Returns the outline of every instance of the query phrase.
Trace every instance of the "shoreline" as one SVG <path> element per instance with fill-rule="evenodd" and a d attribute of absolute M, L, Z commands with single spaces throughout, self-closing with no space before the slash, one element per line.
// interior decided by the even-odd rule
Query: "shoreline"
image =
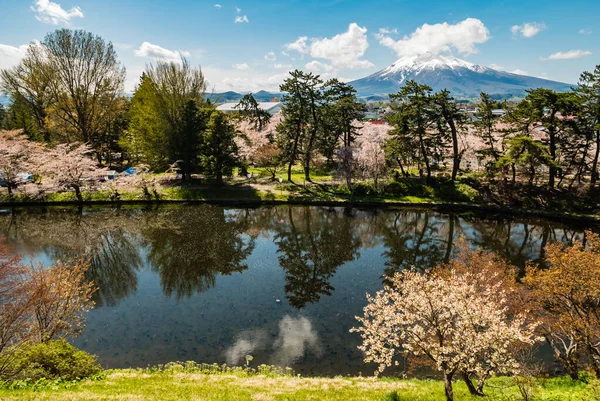
<path fill-rule="evenodd" d="M 74 200 L 62 201 L 26 201 L 0 202 L 0 209 L 59 207 L 69 207 L 76 208 L 100 206 L 109 206 L 116 207 L 127 206 L 184 205 L 188 204 L 193 205 L 202 204 L 243 207 L 278 206 L 309 206 L 392 209 L 397 208 L 417 208 L 433 210 L 444 213 L 465 213 L 469 212 L 488 213 L 504 217 L 511 216 L 531 217 L 567 223 L 582 223 L 600 227 L 600 215 L 589 215 L 573 213 L 497 206 L 486 204 L 450 202 L 427 202 L 360 200 L 317 200 L 295 199 L 280 200 L 272 199 L 226 199 L 186 199 L 132 200 L 86 200 L 79 202 Z"/>

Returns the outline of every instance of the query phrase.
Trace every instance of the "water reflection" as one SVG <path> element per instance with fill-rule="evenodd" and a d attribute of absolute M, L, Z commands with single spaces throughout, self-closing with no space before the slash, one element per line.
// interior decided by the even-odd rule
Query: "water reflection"
<path fill-rule="evenodd" d="M 280 266 L 284 269 L 286 279 L 285 290 L 288 301 L 296 308 L 302 308 L 308 303 L 314 303 L 319 301 L 322 295 L 330 296 L 334 288 L 329 281 L 339 266 L 358 257 L 359 240 L 352 228 L 352 220 L 346 217 L 338 210 L 316 211 L 310 208 L 288 208 L 287 218 L 279 222 L 274 228 L 274 241 L 278 248 Z"/>
<path fill-rule="evenodd" d="M 237 272 L 241 272 L 248 268 L 244 261 L 254 248 L 254 237 L 242 238 L 247 226 L 242 219 L 238 219 L 236 215 L 228 216 L 223 208 L 208 206 L 207 207 L 159 211 L 148 215 L 141 226 L 141 236 L 143 245 L 148 248 L 148 259 L 153 269 L 159 274 L 165 295 L 170 296 L 174 293 L 178 299 L 191 296 L 194 292 L 198 293 L 214 286 L 217 275 L 227 275 Z"/>
<path fill-rule="evenodd" d="M 225 350 L 226 362 L 231 365 L 239 365 L 245 363 L 245 356 L 254 354 L 258 351 L 267 351 L 270 355 L 269 364 L 280 366 L 291 366 L 306 355 L 310 353 L 319 358 L 323 355 L 323 350 L 317 333 L 308 319 L 303 316 L 294 318 L 287 314 L 278 322 L 278 334 L 275 340 L 273 341 L 266 328 L 245 331 L 241 332 L 233 345 Z"/>
<path fill-rule="evenodd" d="M 85 254 L 92 263 L 88 278 L 97 284 L 96 308 L 88 314 L 88 327 L 75 344 L 99 356 L 100 362 L 108 367 L 146 366 L 175 360 L 243 364 L 248 353 L 254 356 L 253 365 L 266 364 L 290 365 L 300 373 L 332 375 L 373 371 L 373 367 L 365 366 L 357 346 L 361 339 L 348 332 L 366 302 L 365 293 L 373 293 L 382 288 L 384 275 L 412 266 L 424 269 L 451 258 L 458 238 L 463 237 L 474 246 L 494 251 L 522 268 L 527 260 L 543 260 L 543 246 L 554 241 L 569 243 L 583 238 L 584 227 L 572 226 L 535 219 L 449 214 L 426 210 L 404 209 L 369 210 L 317 207 L 225 208 L 206 205 L 149 209 L 90 209 L 79 213 L 70 209 L 18 210 L 0 214 L 0 236 L 5 236 L 16 251 L 48 263 L 55 259 Z"/>

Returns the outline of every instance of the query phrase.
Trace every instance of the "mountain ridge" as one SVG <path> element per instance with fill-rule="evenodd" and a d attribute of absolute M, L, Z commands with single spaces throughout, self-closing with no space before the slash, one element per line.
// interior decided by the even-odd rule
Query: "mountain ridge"
<path fill-rule="evenodd" d="M 527 89 L 541 87 L 559 91 L 569 91 L 573 85 L 541 78 L 495 70 L 489 67 L 474 64 L 452 56 L 425 53 L 420 55 L 409 56 L 401 58 L 388 67 L 366 77 L 349 82 L 357 91 L 358 96 L 386 96 L 391 93 L 396 93 L 406 81 L 413 80 L 431 86 L 434 91 L 449 89 L 454 97 L 476 98 L 482 91 L 489 94 L 503 97 L 524 96 Z"/>

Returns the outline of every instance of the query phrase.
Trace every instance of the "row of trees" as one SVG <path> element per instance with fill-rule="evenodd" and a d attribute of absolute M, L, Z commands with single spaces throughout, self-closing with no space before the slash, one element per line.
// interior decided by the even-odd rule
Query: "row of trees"
<path fill-rule="evenodd" d="M 366 136 L 357 121 L 364 119 L 365 105 L 358 101 L 355 90 L 349 85 L 334 79 L 325 82 L 317 75 L 296 70 L 291 72 L 280 88 L 284 94 L 281 118 L 273 132 L 262 132 L 272 118 L 250 94 L 243 97 L 234 116 L 222 115 L 207 98 L 205 79 L 200 68 L 194 68 L 184 59 L 180 63 L 160 61 L 146 68 L 131 99 L 123 96 L 124 71 L 111 44 L 88 32 L 60 29 L 47 35 L 44 41 L 30 45 L 24 58 L 16 67 L 0 72 L 0 90 L 9 94 L 12 101 L 7 110 L 0 110 L 0 127 L 22 130 L 30 140 L 54 145 L 58 143 L 87 143 L 98 165 L 147 165 L 153 171 L 163 171 L 176 166 L 185 181 L 198 171 L 215 177 L 219 183 L 237 167 L 244 169 L 249 163 L 268 168 L 274 178 L 279 166 L 287 165 L 287 176 L 291 181 L 293 165 L 301 163 L 306 181 L 310 181 L 316 161 L 338 171 L 350 188 L 354 177 L 369 177 L 376 181 L 391 167 L 408 176 L 415 167 L 421 176 L 428 179 L 449 162 L 451 180 L 471 167 L 464 162 L 466 154 L 475 152 L 491 178 L 498 177 L 515 182 L 522 175 L 532 184 L 542 176 L 550 189 L 567 182 L 572 185 L 588 179 L 591 185 L 598 183 L 600 150 L 600 69 L 583 73 L 578 86 L 566 94 L 544 89 L 532 89 L 520 103 L 502 104 L 482 93 L 473 115 L 468 116 L 447 90 L 435 92 L 427 85 L 409 81 L 395 94 L 391 94 L 390 111 L 386 118 L 392 129 L 389 139 L 380 135 Z M 245 121 L 263 137 L 250 138 L 238 130 L 241 121 Z M 495 110 L 500 108 L 507 113 L 501 118 Z M 247 146 L 252 141 L 262 144 Z"/>
<path fill-rule="evenodd" d="M 184 179 L 189 179 L 192 172 L 202 171 L 222 181 L 223 174 L 229 174 L 236 163 L 237 148 L 233 139 L 237 133 L 229 120 L 206 99 L 206 84 L 200 68 L 192 68 L 184 58 L 180 63 L 158 61 L 155 65 L 150 65 L 143 74 L 131 101 L 124 96 L 123 89 L 125 70 L 121 65 L 111 43 L 86 31 L 61 29 L 47 35 L 43 42 L 31 44 L 23 60 L 15 67 L 0 72 L 0 91 L 9 94 L 12 101 L 7 110 L 0 110 L 0 126 L 9 129 L 22 129 L 29 140 L 53 145 L 65 143 L 85 143 L 89 148 L 98 165 L 127 164 L 146 164 L 153 170 L 163 171 L 174 165 L 181 173 Z"/>
<path fill-rule="evenodd" d="M 449 263 L 439 265 L 424 273 L 408 269 L 389 277 L 389 284 L 373 296 L 368 296 L 368 304 L 364 309 L 364 315 L 357 318 L 362 325 L 352 330 L 361 333 L 363 344 L 359 347 L 365 354 L 365 361 L 379 363 L 379 372 L 394 364 L 396 355 L 410 355 L 420 358 L 442 373 L 444 377 L 446 400 L 453 400 L 452 380 L 459 374 L 473 395 L 482 395 L 486 379 L 495 374 L 526 374 L 527 366 L 522 357 L 531 346 L 545 339 L 558 359 L 573 379 L 577 379 L 584 357 L 600 379 L 600 238 L 591 232 L 586 232 L 587 244 L 578 243 L 566 248 L 561 244 L 552 244 L 546 247 L 546 268 L 530 265 L 520 285 L 517 280 L 517 270 L 496 255 L 479 250 L 472 251 L 464 242 L 457 257 Z"/>
<path fill-rule="evenodd" d="M 485 162 L 489 175 L 502 175 L 506 181 L 508 170 L 512 171 L 512 181 L 516 181 L 517 169 L 523 169 L 531 184 L 543 168 L 548 171 L 546 184 L 552 189 L 566 179 L 580 183 L 584 177 L 589 177 L 591 186 L 598 182 L 598 165 L 600 153 L 600 66 L 592 72 L 583 72 L 578 86 L 570 92 L 559 93 L 543 88 L 528 90 L 526 98 L 516 104 L 500 103 L 491 99 L 489 95 L 482 92 L 471 122 L 458 107 L 446 89 L 435 94 L 429 86 L 409 80 L 397 94 L 391 94 L 393 112 L 386 118 L 393 127 L 392 137 L 385 146 L 389 160 L 395 160 L 401 171 L 406 174 L 403 164 L 417 165 L 422 175 L 425 169 L 427 178 L 431 178 L 433 163 L 442 163 L 448 158 L 452 159 L 451 177 L 453 181 L 461 169 L 461 160 L 470 144 L 459 144 L 471 132 L 479 138 L 483 145 L 476 149 L 479 160 Z M 501 118 L 494 112 L 502 108 L 506 114 Z"/>

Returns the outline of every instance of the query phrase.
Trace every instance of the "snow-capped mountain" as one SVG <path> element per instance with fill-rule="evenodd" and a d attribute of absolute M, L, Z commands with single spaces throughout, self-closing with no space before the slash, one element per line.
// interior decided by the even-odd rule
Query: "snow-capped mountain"
<path fill-rule="evenodd" d="M 542 87 L 558 91 L 568 91 L 572 85 L 539 78 L 499 71 L 450 56 L 426 53 L 421 55 L 403 57 L 387 68 L 364 78 L 350 82 L 360 96 L 386 95 L 392 93 L 396 93 L 406 81 L 411 80 L 430 85 L 436 92 L 445 88 L 451 91 L 454 97 L 476 97 L 482 91 L 492 95 L 500 95 L 505 97 L 516 96 L 523 96 L 526 89 Z"/>

